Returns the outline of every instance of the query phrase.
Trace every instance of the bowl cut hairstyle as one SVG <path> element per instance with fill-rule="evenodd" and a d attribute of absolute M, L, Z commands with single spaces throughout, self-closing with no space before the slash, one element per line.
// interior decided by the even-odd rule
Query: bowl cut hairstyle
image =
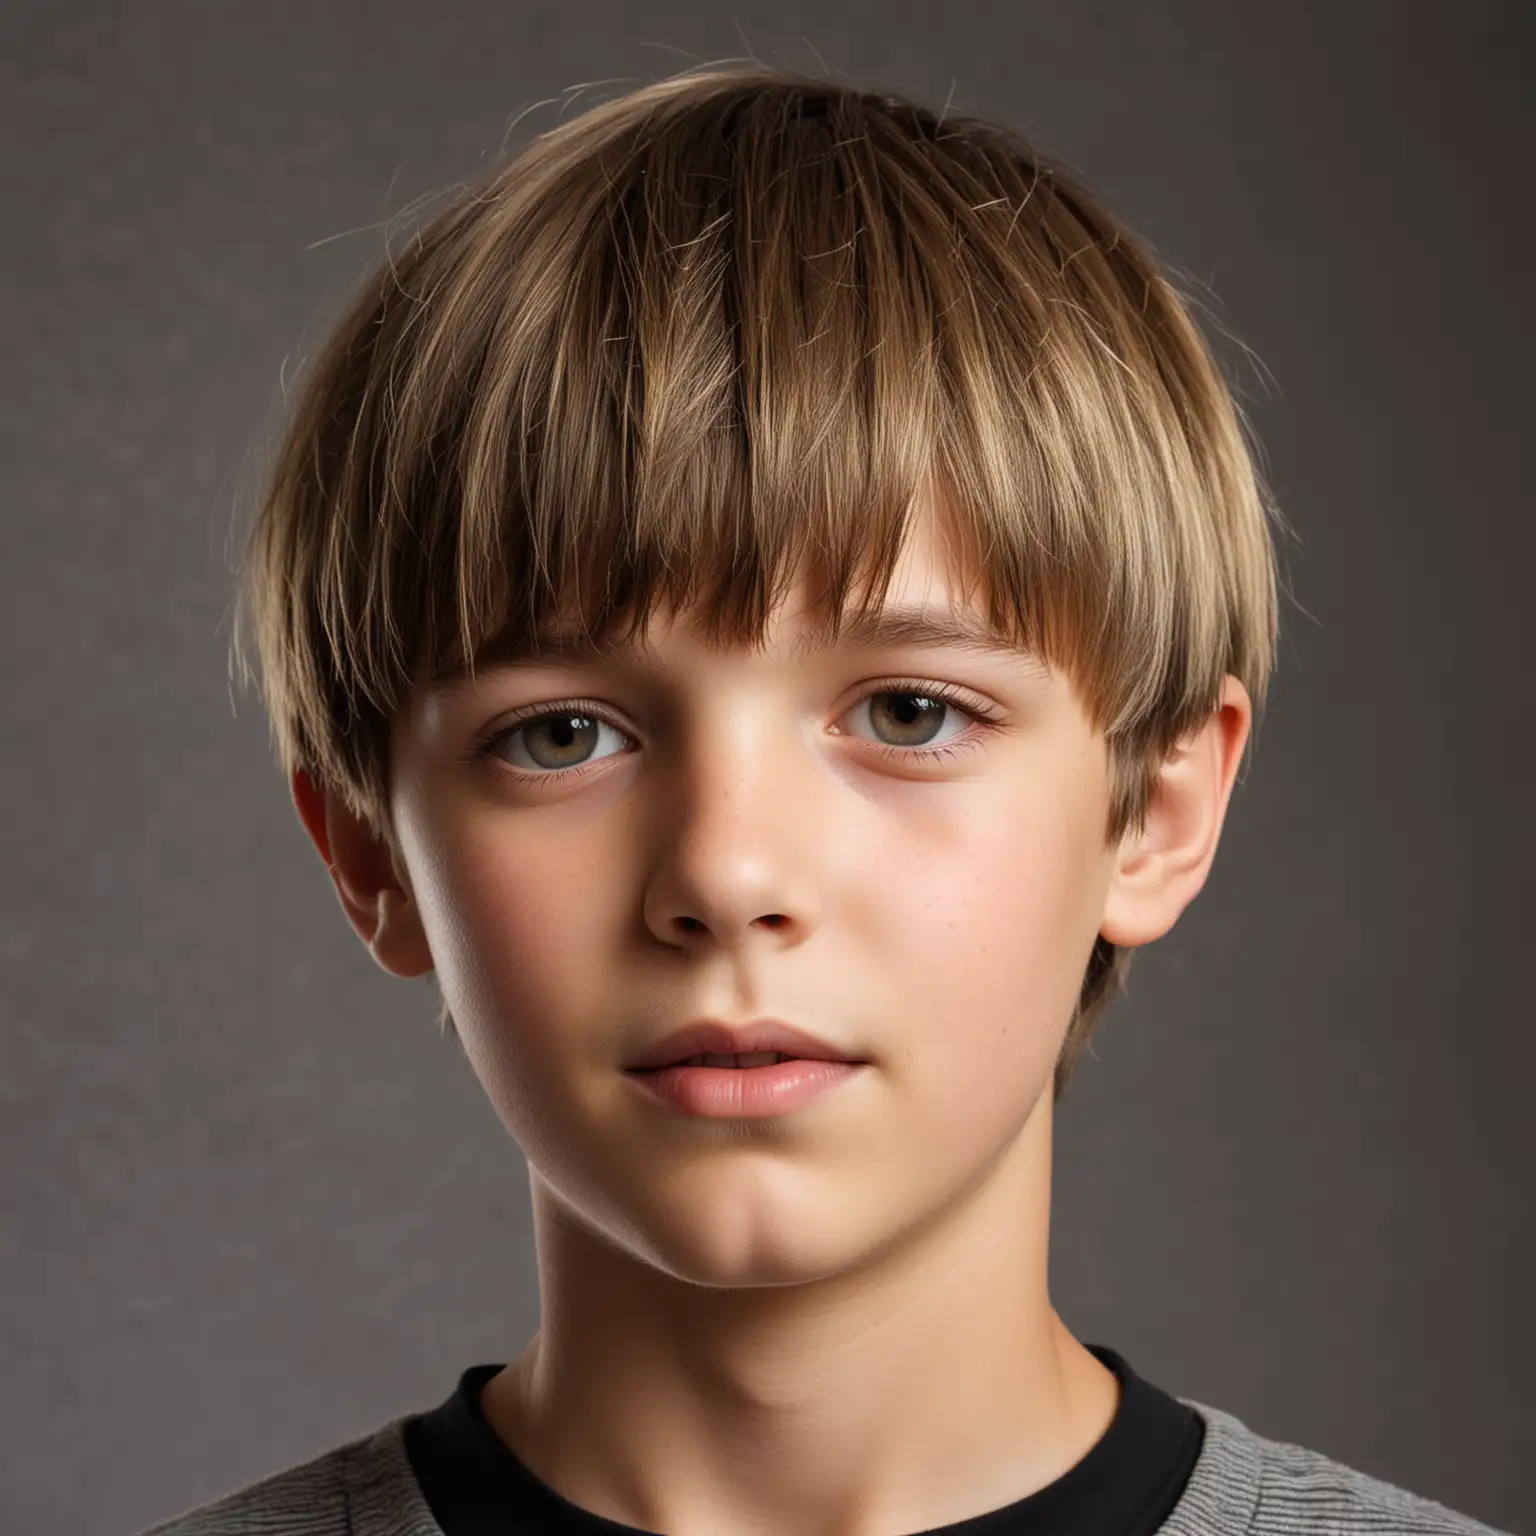
<path fill-rule="evenodd" d="M 1241 679 L 1260 718 L 1277 647 L 1276 508 L 1264 486 L 1244 416 L 1191 314 L 1201 307 L 1072 173 L 999 124 L 932 111 L 903 97 L 757 66 L 689 71 L 587 108 L 467 183 L 360 283 L 306 369 L 270 452 L 241 566 L 233 656 L 250 682 L 252 635 L 276 753 L 286 776 L 301 767 L 397 848 L 389 808 L 391 725 L 421 682 L 470 675 L 489 658 L 536 654 L 561 633 L 627 643 L 658 609 L 694 613 L 712 643 L 759 646 L 774 607 L 801 572 L 813 572 L 827 634 L 882 604 L 920 490 L 933 489 L 946 548 L 996 634 L 1065 673 L 1109 750 L 1108 844 L 1143 826 L 1156 767 L 1215 710 L 1226 673 Z M 1101 1014 L 1126 981 L 1132 954 L 1098 937 L 1054 1072 L 1058 1100 Z"/>

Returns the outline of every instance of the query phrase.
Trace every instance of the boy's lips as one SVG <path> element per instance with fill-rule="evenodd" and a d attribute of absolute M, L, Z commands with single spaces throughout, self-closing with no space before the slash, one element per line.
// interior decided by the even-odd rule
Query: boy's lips
<path fill-rule="evenodd" d="M 654 1070 L 699 1055 L 739 1055 L 760 1052 L 776 1052 L 791 1058 L 859 1063 L 866 1060 L 855 1051 L 846 1050 L 777 1019 L 763 1018 L 733 1026 L 714 1019 L 701 1020 L 669 1033 L 625 1064 L 628 1071 Z"/>

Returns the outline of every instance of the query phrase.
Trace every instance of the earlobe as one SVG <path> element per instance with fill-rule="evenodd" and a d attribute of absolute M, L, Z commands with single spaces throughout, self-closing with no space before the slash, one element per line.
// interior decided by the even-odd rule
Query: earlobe
<path fill-rule="evenodd" d="M 435 967 L 413 896 L 387 841 L 332 794 L 319 788 L 302 768 L 293 774 L 292 793 L 298 815 L 326 866 L 347 919 L 382 969 L 396 976 L 419 977 Z"/>
<path fill-rule="evenodd" d="M 379 891 L 374 932 L 367 945 L 376 963 L 389 974 L 404 978 L 413 979 L 432 972 L 434 965 L 419 912 L 410 896 L 396 887 L 385 887 Z"/>

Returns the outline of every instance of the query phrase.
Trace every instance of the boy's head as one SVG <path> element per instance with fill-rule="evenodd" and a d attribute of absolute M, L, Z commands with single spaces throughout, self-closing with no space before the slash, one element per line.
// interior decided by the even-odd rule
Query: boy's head
<path fill-rule="evenodd" d="M 918 1024 L 1040 1057 L 1057 1099 L 1138 944 L 1160 937 L 1203 883 L 1252 714 L 1262 712 L 1278 627 L 1271 518 L 1229 393 L 1178 296 L 1140 245 L 1078 182 L 1005 129 L 820 80 L 758 69 L 681 76 L 600 106 L 552 130 L 455 199 L 368 281 L 313 363 L 281 442 L 248 552 L 244 583 L 279 753 L 354 920 L 387 970 L 435 975 L 481 1075 L 510 1060 L 503 1113 L 556 1047 L 606 1061 L 702 1013 L 779 1014 L 872 1057 L 918 1051 Z M 915 607 L 981 622 L 998 651 L 866 643 L 858 621 Z"/>

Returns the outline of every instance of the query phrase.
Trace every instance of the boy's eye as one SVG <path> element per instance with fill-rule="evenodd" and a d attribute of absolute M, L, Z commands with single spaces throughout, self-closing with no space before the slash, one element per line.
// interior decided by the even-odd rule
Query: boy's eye
<path fill-rule="evenodd" d="M 513 771 L 527 777 L 546 778 L 581 769 L 611 753 L 593 757 L 607 732 L 610 740 L 628 735 L 594 705 L 581 700 L 549 706 L 541 706 L 507 726 L 494 730 L 473 749 L 475 759 L 495 755 Z M 945 732 L 961 714 L 983 729 L 993 721 L 985 707 L 948 685 L 912 684 L 882 687 L 865 694 L 844 717 L 871 730 L 876 744 L 899 756 L 938 757 L 974 743 L 972 738 Z"/>
<path fill-rule="evenodd" d="M 617 734 L 623 734 L 606 719 L 572 709 L 562 709 L 554 713 L 544 713 L 500 734 L 496 742 L 520 745 L 519 757 L 532 758 L 532 767 L 544 770 L 558 770 L 581 766 L 605 730 Z"/>
<path fill-rule="evenodd" d="M 897 747 L 926 747 L 936 742 L 945 724 L 959 713 L 959 706 L 951 700 L 911 690 L 880 690 L 862 698 L 851 713 L 857 715 L 862 711 L 885 744 Z"/>

